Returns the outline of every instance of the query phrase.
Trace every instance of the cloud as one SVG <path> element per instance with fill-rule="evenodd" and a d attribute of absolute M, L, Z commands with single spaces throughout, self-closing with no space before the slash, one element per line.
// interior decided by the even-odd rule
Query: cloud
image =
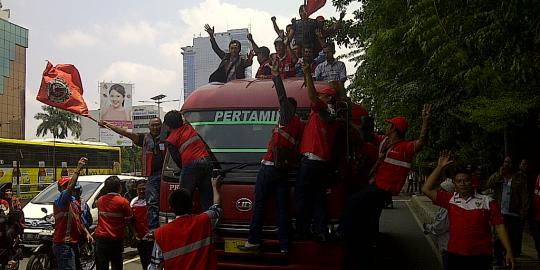
<path fill-rule="evenodd" d="M 167 69 L 162 69 L 155 67 L 127 61 L 118 61 L 112 63 L 102 71 L 98 77 L 98 81 L 130 82 L 134 83 L 135 88 L 134 95 L 134 100 L 147 99 L 150 97 L 163 93 L 172 98 L 178 98 L 179 94 L 178 78 L 178 74 L 176 71 Z"/>
<path fill-rule="evenodd" d="M 60 33 L 57 40 L 59 46 L 64 48 L 87 47 L 91 47 L 97 45 L 100 41 L 99 37 L 86 33 L 85 33 L 80 30 L 71 30 L 71 31 Z"/>
<path fill-rule="evenodd" d="M 126 45 L 150 45 L 154 44 L 159 33 L 159 31 L 153 27 L 150 23 L 142 21 L 134 24 L 130 23 L 125 23 L 118 28 L 113 28 L 108 34 L 113 40 L 115 39 L 120 42 Z"/>

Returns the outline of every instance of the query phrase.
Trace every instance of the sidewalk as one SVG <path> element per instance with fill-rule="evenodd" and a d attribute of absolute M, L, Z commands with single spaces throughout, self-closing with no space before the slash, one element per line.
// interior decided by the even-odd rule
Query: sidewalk
<path fill-rule="evenodd" d="M 516 258 L 517 264 L 518 269 L 540 269 L 540 261 L 537 260 L 536 251 L 534 247 L 534 241 L 531 235 L 524 230 L 523 239 L 522 250 L 522 254 Z M 422 223 L 429 223 L 433 222 L 436 212 L 440 208 L 432 203 L 430 199 L 423 195 L 413 195 L 411 198 L 410 206 Z M 432 239 L 436 245 L 435 239 L 432 235 Z"/>

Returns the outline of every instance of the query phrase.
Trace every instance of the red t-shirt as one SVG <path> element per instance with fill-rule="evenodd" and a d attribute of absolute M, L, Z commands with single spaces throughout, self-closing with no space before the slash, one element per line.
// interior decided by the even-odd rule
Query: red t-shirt
<path fill-rule="evenodd" d="M 136 197 L 131 201 L 130 205 L 132 209 L 134 218 L 134 224 L 135 232 L 138 238 L 142 238 L 149 232 L 149 228 L 147 220 L 147 211 L 146 200 L 144 199 L 140 199 Z"/>
<path fill-rule="evenodd" d="M 127 219 L 131 218 L 133 214 L 129 202 L 125 198 L 116 193 L 108 193 L 98 199 L 97 203 L 98 213 L 98 223 L 95 234 L 98 237 L 106 238 L 114 240 L 119 240 L 124 238 L 124 233 L 127 223 Z"/>
<path fill-rule="evenodd" d="M 391 146 L 389 151 L 385 152 L 384 147 L 380 147 L 379 154 L 385 156 L 384 160 L 380 164 L 375 171 L 375 186 L 389 192 L 394 195 L 398 195 L 404 184 L 411 167 L 414 156 L 416 152 L 416 141 L 401 141 Z"/>
<path fill-rule="evenodd" d="M 271 59 L 273 59 L 273 57 L 277 57 L 280 59 L 281 67 L 282 73 L 281 71 L 281 76 L 283 79 L 291 77 L 295 77 L 295 63 L 293 63 L 291 55 L 287 51 L 285 55 L 282 59 L 277 53 L 275 53 L 271 55 Z"/>
<path fill-rule="evenodd" d="M 335 121 L 326 122 L 321 119 L 318 112 L 327 108 L 327 105 L 318 99 L 317 102 L 311 104 L 311 113 L 304 129 L 300 146 L 300 154 L 312 153 L 325 161 L 329 161 L 331 158 L 331 150 L 333 146 L 337 129 L 337 125 Z"/>
<path fill-rule="evenodd" d="M 492 255 L 492 237 L 491 226 L 496 225 L 503 224 L 503 218 L 499 206 L 493 199 L 486 195 L 476 194 L 472 197 L 466 200 L 460 197 L 458 193 L 451 193 L 440 190 L 437 193 L 437 197 L 434 203 L 448 210 L 449 230 L 448 252 L 466 256 Z"/>
<path fill-rule="evenodd" d="M 205 143 L 201 140 L 197 132 L 189 123 L 185 123 L 182 127 L 175 129 L 171 130 L 171 132 L 167 138 L 166 142 L 177 147 L 181 158 L 182 167 L 186 166 L 192 162 L 209 156 Z"/>

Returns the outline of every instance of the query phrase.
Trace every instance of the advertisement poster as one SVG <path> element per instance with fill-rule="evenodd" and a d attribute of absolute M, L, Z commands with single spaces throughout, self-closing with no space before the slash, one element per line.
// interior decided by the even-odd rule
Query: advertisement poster
<path fill-rule="evenodd" d="M 108 122 L 114 125 L 131 131 L 133 128 L 133 124 L 131 116 L 132 104 L 132 93 L 133 85 L 124 83 L 107 83 L 103 82 L 99 84 L 100 98 L 100 119 Z M 132 144 L 131 140 L 105 128 L 100 128 L 100 141 L 106 143 L 111 146 L 131 146 Z"/>

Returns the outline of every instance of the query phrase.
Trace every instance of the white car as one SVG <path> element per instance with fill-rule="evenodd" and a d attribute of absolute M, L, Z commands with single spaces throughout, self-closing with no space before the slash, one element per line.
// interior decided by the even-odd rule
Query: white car
<path fill-rule="evenodd" d="M 43 219 L 46 214 L 41 209 L 45 208 L 49 214 L 53 212 L 53 203 L 59 194 L 56 181 L 42 191 L 27 204 L 23 209 L 25 220 L 25 225 L 23 237 L 23 245 L 28 248 L 35 248 L 39 243 L 39 231 L 51 225 Z M 82 186 L 82 193 L 81 197 L 83 201 L 86 201 L 91 210 L 94 224 L 97 224 L 98 211 L 95 202 L 97 195 L 104 186 L 104 182 L 110 175 L 89 175 L 87 176 L 80 176 L 77 182 Z M 126 188 L 126 186 L 133 185 L 137 182 L 147 180 L 143 177 L 117 175 L 123 183 L 123 190 L 121 194 L 129 199 L 135 195 L 131 189 L 132 194 L 126 194 L 127 190 L 132 188 Z"/>

